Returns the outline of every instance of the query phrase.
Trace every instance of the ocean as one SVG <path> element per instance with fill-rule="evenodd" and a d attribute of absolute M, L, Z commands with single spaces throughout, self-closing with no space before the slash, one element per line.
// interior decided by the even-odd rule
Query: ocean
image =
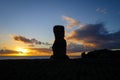
<path fill-rule="evenodd" d="M 49 59 L 51 57 L 47 56 L 0 56 L 0 60 L 4 60 L 13 59 Z M 75 56 L 71 56 L 68 58 L 73 59 L 80 58 L 82 57 Z"/>

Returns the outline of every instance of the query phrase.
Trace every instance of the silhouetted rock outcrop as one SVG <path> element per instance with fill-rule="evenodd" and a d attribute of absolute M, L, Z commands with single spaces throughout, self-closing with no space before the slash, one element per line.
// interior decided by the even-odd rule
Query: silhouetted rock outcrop
<path fill-rule="evenodd" d="M 103 50 L 97 50 L 86 53 L 88 54 L 82 53 L 81 57 L 82 55 L 82 58 L 104 58 L 104 59 L 108 58 L 113 59 L 120 58 L 120 51 L 118 50 L 114 51 L 106 49 L 101 49 Z"/>
<path fill-rule="evenodd" d="M 56 60 L 62 59 L 61 60 L 69 59 L 67 55 L 66 54 L 66 40 L 64 38 L 64 26 L 59 25 L 55 25 L 57 26 L 54 26 L 53 30 L 55 38 L 55 40 L 53 46 L 52 45 L 53 55 L 52 54 L 51 59 Z"/>

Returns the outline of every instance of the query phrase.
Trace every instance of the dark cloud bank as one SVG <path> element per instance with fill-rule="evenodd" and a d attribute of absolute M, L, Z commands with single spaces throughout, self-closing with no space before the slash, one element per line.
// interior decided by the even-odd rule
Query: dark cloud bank
<path fill-rule="evenodd" d="M 23 36 L 20 36 L 14 35 L 13 38 L 15 41 L 23 42 L 24 43 L 34 45 L 52 45 L 50 43 L 46 42 L 38 41 L 38 40 L 34 38 L 30 39 Z"/>
<path fill-rule="evenodd" d="M 109 33 L 104 26 L 104 24 L 102 23 L 98 23 L 100 24 L 87 24 L 71 32 L 66 38 L 68 41 L 71 40 L 73 41 L 69 43 L 68 46 L 68 50 L 76 52 L 83 51 L 88 51 L 98 49 L 105 49 L 103 48 L 112 49 L 119 49 L 120 47 L 120 31 L 112 33 Z M 80 45 L 81 44 L 76 44 L 79 43 L 83 43 Z M 76 43 L 74 42 L 78 42 Z"/>

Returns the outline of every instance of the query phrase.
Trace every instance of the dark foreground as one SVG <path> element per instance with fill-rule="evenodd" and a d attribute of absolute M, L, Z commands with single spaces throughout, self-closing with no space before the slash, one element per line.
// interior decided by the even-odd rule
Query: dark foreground
<path fill-rule="evenodd" d="M 116 59 L 112 60 L 108 59 L 98 59 L 100 60 L 94 59 L 76 59 L 72 60 L 66 61 L 61 61 L 43 60 L 1 60 L 0 63 L 0 80 L 54 80 L 52 79 L 57 80 L 120 80 L 120 59 Z"/>

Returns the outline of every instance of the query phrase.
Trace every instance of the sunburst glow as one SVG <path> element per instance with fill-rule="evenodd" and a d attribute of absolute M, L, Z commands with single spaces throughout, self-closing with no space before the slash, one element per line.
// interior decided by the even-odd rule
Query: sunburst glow
<path fill-rule="evenodd" d="M 16 48 L 16 50 L 19 54 L 24 55 L 28 53 L 30 51 L 28 49 L 22 48 Z"/>
<path fill-rule="evenodd" d="M 27 49 L 21 48 L 17 48 L 17 51 L 20 53 L 27 53 L 29 51 Z"/>

